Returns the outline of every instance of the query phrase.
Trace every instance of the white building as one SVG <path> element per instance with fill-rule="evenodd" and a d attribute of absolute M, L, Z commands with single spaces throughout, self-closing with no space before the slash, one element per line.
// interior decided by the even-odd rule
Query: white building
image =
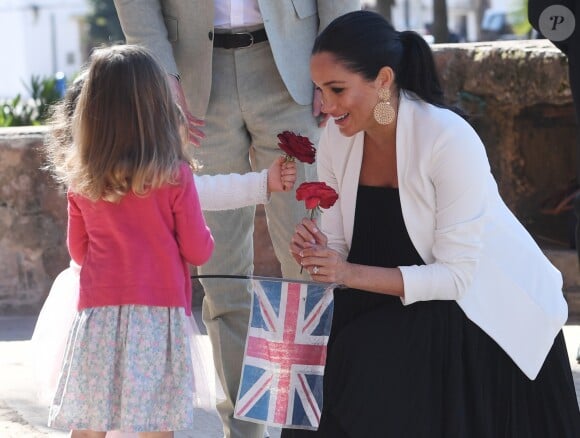
<path fill-rule="evenodd" d="M 84 35 L 84 17 L 88 12 L 87 0 L 0 0 L 0 39 L 2 46 L 0 53 L 0 100 L 14 97 L 18 94 L 29 96 L 26 89 L 32 76 L 48 77 L 62 71 L 67 77 L 74 76 L 84 61 L 84 56 L 81 43 Z"/>

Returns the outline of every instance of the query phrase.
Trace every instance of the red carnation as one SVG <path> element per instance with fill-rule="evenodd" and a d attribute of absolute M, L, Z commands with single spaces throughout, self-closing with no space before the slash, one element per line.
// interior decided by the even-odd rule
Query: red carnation
<path fill-rule="evenodd" d="M 305 205 L 308 210 L 311 210 L 311 217 L 312 219 L 315 209 L 322 208 L 326 209 L 333 206 L 338 198 L 338 194 L 334 189 L 323 182 L 304 182 L 296 189 L 296 199 L 300 201 L 305 201 Z"/>
<path fill-rule="evenodd" d="M 322 208 L 326 209 L 332 207 L 338 199 L 338 194 L 334 189 L 323 182 L 304 182 L 296 189 L 296 199 L 299 201 L 305 201 L 306 209 L 310 210 L 310 219 L 313 220 L 314 212 Z M 301 267 L 300 273 L 302 273 L 304 267 Z"/>
<path fill-rule="evenodd" d="M 301 162 L 304 162 L 310 164 L 314 163 L 315 159 L 316 150 L 313 146 L 313 144 L 308 138 L 289 131 L 285 131 L 277 135 L 279 141 L 278 146 L 285 152 L 287 161 L 297 159 Z"/>

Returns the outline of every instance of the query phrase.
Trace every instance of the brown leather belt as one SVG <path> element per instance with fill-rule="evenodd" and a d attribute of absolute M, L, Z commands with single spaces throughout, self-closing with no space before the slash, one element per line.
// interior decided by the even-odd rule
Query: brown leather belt
<path fill-rule="evenodd" d="M 221 33 L 214 33 L 213 46 L 219 48 L 230 49 L 247 48 L 252 46 L 255 44 L 268 40 L 268 38 L 265 29 L 261 29 L 253 32 Z"/>

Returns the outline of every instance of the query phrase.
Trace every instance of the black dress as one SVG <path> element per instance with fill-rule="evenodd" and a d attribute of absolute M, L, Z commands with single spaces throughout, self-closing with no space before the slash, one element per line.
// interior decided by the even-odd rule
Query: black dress
<path fill-rule="evenodd" d="M 425 301 L 403 307 L 400 298 L 352 289 L 334 291 L 334 313 L 324 379 L 324 403 L 320 427 L 317 432 L 284 429 L 281 438 L 517 438 L 580 438 L 580 415 L 571 371 L 562 333 L 558 335 L 545 363 L 537 378 L 531 382 L 496 343 L 466 317 L 455 301 Z M 350 262 L 374 266 L 389 267 L 424 264 L 409 238 L 402 216 L 398 189 L 359 186 L 352 245 L 348 258 Z"/>

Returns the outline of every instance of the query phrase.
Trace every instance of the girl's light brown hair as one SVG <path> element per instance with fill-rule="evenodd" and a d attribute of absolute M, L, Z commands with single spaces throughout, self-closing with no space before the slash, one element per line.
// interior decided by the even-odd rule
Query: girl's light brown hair
<path fill-rule="evenodd" d="M 66 178 L 65 170 L 66 166 L 67 155 L 73 143 L 72 134 L 72 120 L 80 93 L 85 80 L 86 72 L 81 72 L 67 89 L 63 99 L 57 102 L 50 107 L 49 112 L 48 124 L 51 128 L 44 140 L 44 147 L 43 151 L 47 160 L 42 169 L 51 172 L 58 181 L 65 182 Z"/>
<path fill-rule="evenodd" d="M 163 70 L 146 49 L 131 44 L 97 49 L 92 53 L 84 82 L 72 120 L 73 145 L 68 147 L 62 169 L 56 169 L 61 179 L 74 192 L 93 200 L 104 199 L 110 201 L 117 201 L 130 191 L 142 195 L 165 184 L 177 184 L 179 165 L 184 161 L 192 163 L 185 152 L 179 110 L 176 106 Z"/>

